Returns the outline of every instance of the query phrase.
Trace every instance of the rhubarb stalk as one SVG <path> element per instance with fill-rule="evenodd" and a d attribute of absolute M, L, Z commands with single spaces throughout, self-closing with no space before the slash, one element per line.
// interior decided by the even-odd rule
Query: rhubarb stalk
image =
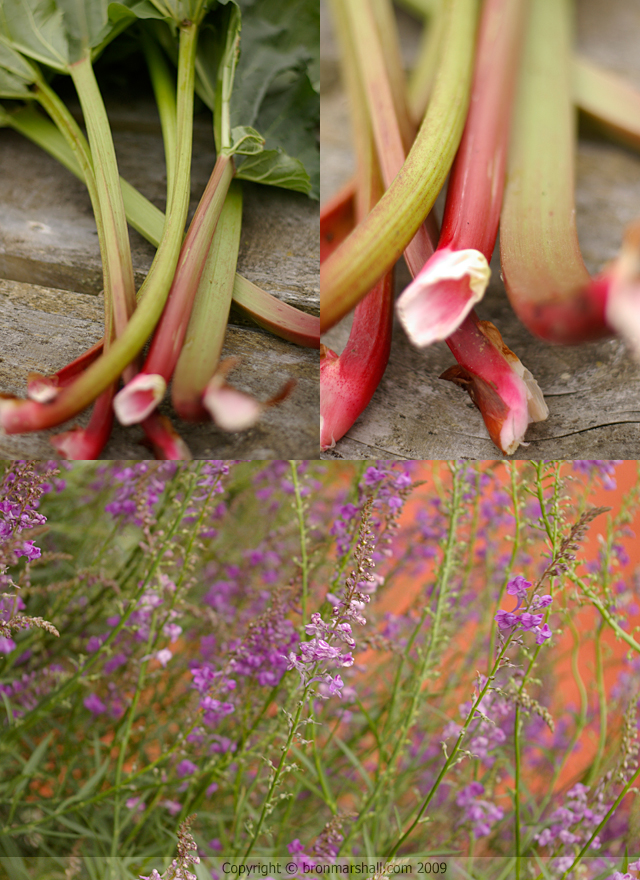
<path fill-rule="evenodd" d="M 125 425 L 138 423 L 150 414 L 164 396 L 167 385 L 180 355 L 197 289 L 201 279 L 213 235 L 233 173 L 233 163 L 231 158 L 222 154 L 218 159 L 185 239 L 165 310 L 155 333 L 143 368 L 116 396 L 114 403 L 116 414 L 120 422 Z M 234 262 L 225 321 L 228 315 L 235 270 Z"/>
<path fill-rule="evenodd" d="M 192 123 L 197 27 L 193 22 L 185 21 L 180 27 L 180 44 L 178 70 L 178 133 L 176 177 L 176 198 L 174 208 L 167 218 L 162 241 L 140 293 L 137 307 L 123 334 L 117 338 L 111 347 L 72 384 L 63 389 L 53 402 L 45 404 L 4 398 L 0 403 L 0 425 L 6 433 L 33 431 L 56 425 L 81 411 L 115 380 L 140 351 L 157 322 L 165 303 L 178 260 L 188 205 L 192 132 Z"/>
<path fill-rule="evenodd" d="M 321 346 L 320 377 L 320 443 L 322 451 L 331 448 L 347 432 L 368 405 L 386 369 L 391 348 L 393 293 L 393 272 L 389 271 L 356 307 L 347 343 L 340 356 L 326 346 Z M 361 67 L 355 60 L 353 20 L 341 0 L 336 0 L 333 9 L 342 51 L 343 70 L 349 95 L 354 127 L 357 167 L 354 201 L 357 222 L 361 222 L 381 196 L 383 188 L 376 156 L 370 117 L 366 104 L 364 80 Z M 378 31 L 373 19 L 369 17 L 378 65 L 384 65 L 377 43 Z M 394 102 L 383 70 L 379 79 L 387 101 Z M 372 10 L 365 10 L 365 15 L 370 15 Z"/>
<path fill-rule="evenodd" d="M 571 0 L 535 0 L 531 6 L 509 150 L 507 177 L 500 227 L 501 266 L 505 284 L 513 309 L 531 332 L 553 343 L 572 344 L 601 338 L 611 333 L 604 317 L 608 284 L 604 277 L 591 279 L 582 259 L 576 230 L 574 195 L 575 113 L 571 98 L 570 34 Z"/>
<path fill-rule="evenodd" d="M 546 418 L 547 409 L 537 384 L 515 355 L 504 344 L 497 329 L 487 322 L 481 323 L 472 311 L 458 329 L 446 340 L 459 365 L 444 374 L 444 378 L 451 379 L 466 388 L 481 412 L 492 440 L 505 454 L 513 454 L 522 440 L 529 422 Z M 415 275 L 433 252 L 425 238 L 417 237 L 410 243 L 408 265 Z M 397 153 L 401 139 L 398 133 L 386 139 L 385 164 L 388 173 L 393 170 L 393 162 L 400 163 L 402 159 Z M 380 93 L 377 98 L 370 89 L 369 100 L 372 115 L 379 112 L 382 99 Z M 491 2 L 483 8 L 483 16 L 493 16 L 494 8 Z M 386 126 L 394 125 L 394 114 L 386 110 Z M 482 33 L 491 35 L 491 28 L 482 27 Z M 378 142 L 379 157 L 383 158 Z M 364 27 L 364 23 L 359 21 L 359 28 Z"/>
<path fill-rule="evenodd" d="M 445 339 L 456 329 L 484 294 L 490 278 L 489 262 L 496 242 L 502 200 L 511 110 L 527 6 L 526 0 L 486 0 L 481 19 L 471 101 L 463 135 L 451 172 L 441 234 L 437 249 L 396 303 L 398 316 L 411 341 L 420 347 Z"/>
<path fill-rule="evenodd" d="M 233 291 L 233 300 L 239 308 L 260 326 L 288 341 L 307 347 L 319 348 L 319 319 L 288 304 L 258 287 L 236 272 Z M 31 140 L 55 158 L 77 177 L 85 179 L 73 152 L 56 127 L 32 107 L 26 106 L 9 113 L 1 111 L 0 123 L 9 125 Z M 165 219 L 164 214 L 127 181 L 119 178 L 128 223 L 157 248 L 161 240 Z M 101 343 L 96 343 L 100 348 L 95 352 L 91 349 L 91 361 L 101 352 Z M 67 381 L 58 381 L 59 385 L 69 384 Z"/>
<path fill-rule="evenodd" d="M 175 371 L 172 386 L 172 399 L 174 408 L 183 419 L 190 421 L 208 419 L 209 415 L 202 402 L 202 396 L 218 365 L 226 330 L 240 240 L 242 209 L 242 188 L 237 182 L 230 187 L 207 258 L 203 282 L 199 290 Z"/>
<path fill-rule="evenodd" d="M 428 111 L 412 148 L 400 172 L 371 213 L 324 263 L 321 272 L 321 324 L 323 331 L 331 327 L 353 308 L 373 286 L 393 265 L 414 236 L 432 207 L 450 168 L 461 136 L 467 110 L 472 69 L 478 4 L 475 0 L 446 0 L 442 60 Z"/>

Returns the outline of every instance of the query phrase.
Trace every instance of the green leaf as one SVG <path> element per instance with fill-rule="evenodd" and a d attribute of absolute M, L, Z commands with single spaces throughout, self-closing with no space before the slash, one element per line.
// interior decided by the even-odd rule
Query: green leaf
<path fill-rule="evenodd" d="M 281 150 L 263 150 L 260 154 L 246 158 L 239 165 L 236 178 L 258 183 L 277 186 L 302 192 L 308 195 L 311 193 L 311 183 L 310 178 L 302 162 L 289 156 Z"/>
<path fill-rule="evenodd" d="M 132 21 L 136 18 L 143 19 L 159 19 L 177 25 L 186 20 L 199 24 L 208 10 L 219 2 L 225 4 L 229 0 L 119 0 L 119 2 L 113 2 L 109 3 L 108 15 L 110 20 L 115 22 L 127 18 Z"/>
<path fill-rule="evenodd" d="M 1 0 L 0 5 L 0 39 L 28 57 L 62 72 L 67 72 L 69 65 L 89 55 L 96 57 L 102 50 L 129 22 L 125 20 L 108 21 L 108 0 Z"/>
<path fill-rule="evenodd" d="M 262 152 L 264 146 L 265 140 L 259 132 L 250 127 L 239 126 L 231 130 L 231 140 L 232 142 L 231 153 L 239 155 L 254 155 Z"/>
<path fill-rule="evenodd" d="M 257 119 L 256 126 L 264 137 L 266 150 L 279 148 L 302 163 L 310 179 L 310 187 L 308 194 L 315 199 L 319 199 L 319 184 L 320 180 L 318 135 L 319 127 L 319 111 L 318 98 L 307 75 L 298 77 L 282 76 L 279 90 L 271 93 L 263 104 Z"/>
<path fill-rule="evenodd" d="M 318 81 L 317 73 L 319 45 L 319 9 L 316 0 L 239 0 L 243 18 L 241 53 L 237 69 L 231 111 L 233 124 L 254 125 L 263 102 L 279 76 L 286 71 L 295 71 L 299 75 L 312 70 L 312 82 Z"/>
<path fill-rule="evenodd" d="M 317 198 L 319 194 L 319 152 L 318 139 L 319 117 L 318 80 L 319 13 L 316 0 L 238 0 L 237 4 L 243 12 L 240 52 L 230 97 L 230 115 L 232 128 L 249 127 L 257 129 L 265 139 L 265 151 L 239 165 L 239 178 L 297 190 Z M 201 32 L 197 64 L 197 89 L 200 96 L 214 112 L 217 145 L 221 143 L 219 125 L 222 84 L 219 79 L 224 63 L 218 23 L 213 18 L 206 21 Z M 232 43 L 227 39 L 226 52 Z"/>

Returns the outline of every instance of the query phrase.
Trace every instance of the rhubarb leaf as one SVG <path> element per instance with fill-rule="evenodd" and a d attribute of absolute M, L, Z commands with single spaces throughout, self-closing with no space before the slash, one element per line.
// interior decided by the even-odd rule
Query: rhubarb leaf
<path fill-rule="evenodd" d="M 21 55 L 0 41 L 0 97 L 16 99 L 34 98 L 34 94 L 29 87 L 35 78 L 33 69 Z"/>
<path fill-rule="evenodd" d="M 108 0 L 39 0 L 0 0 L 0 37 L 18 51 L 29 57 L 61 72 L 68 72 L 69 65 L 89 55 L 93 58 L 129 24 L 127 20 L 109 21 L 108 12 Z"/>
<path fill-rule="evenodd" d="M 109 19 L 113 22 L 124 20 L 132 21 L 136 19 L 156 19 L 163 20 L 171 24 L 179 25 L 185 19 L 199 25 L 208 9 L 218 2 L 224 4 L 229 0 L 119 0 L 119 2 L 111 2 L 108 9 Z"/>
<path fill-rule="evenodd" d="M 231 127 L 255 127 L 265 139 L 265 150 L 237 162 L 237 178 L 297 190 L 318 198 L 319 152 L 318 146 L 319 106 L 317 86 L 319 18 L 316 0 L 240 0 L 237 4 L 243 13 L 239 60 L 232 78 L 233 87 L 229 98 Z M 197 92 L 213 111 L 217 145 L 221 144 L 219 108 L 223 87 L 221 78 L 227 63 L 227 82 L 232 80 L 228 74 L 230 39 L 222 46 L 220 40 L 221 28 L 216 27 L 215 16 L 206 20 L 201 32 L 197 65 Z"/>
<path fill-rule="evenodd" d="M 254 155 L 262 152 L 264 144 L 264 139 L 259 132 L 250 127 L 239 126 L 231 130 L 231 138 L 232 142 L 231 151 L 233 155 Z"/>
<path fill-rule="evenodd" d="M 305 193 L 310 194 L 310 179 L 301 162 L 289 156 L 283 150 L 263 150 L 260 154 L 245 158 L 235 176 L 239 179 L 291 189 Z"/>

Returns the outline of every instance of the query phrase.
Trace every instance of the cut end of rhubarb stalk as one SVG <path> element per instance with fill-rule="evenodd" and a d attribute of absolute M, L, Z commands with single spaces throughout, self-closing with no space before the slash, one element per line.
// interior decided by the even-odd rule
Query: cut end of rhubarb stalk
<path fill-rule="evenodd" d="M 160 374 L 139 373 L 123 388 L 116 395 L 113 402 L 114 409 L 119 422 L 123 425 L 129 425 L 139 423 L 151 414 L 163 397 L 166 391 L 166 381 Z"/>
<path fill-rule="evenodd" d="M 450 368 L 439 377 L 453 382 L 466 390 L 481 413 L 492 440 L 501 451 L 508 455 L 514 454 L 520 445 L 525 445 L 524 438 L 528 425 L 533 422 L 545 420 L 548 415 L 548 409 L 539 386 L 530 372 L 522 364 L 518 358 L 504 343 L 500 333 L 494 325 L 486 321 L 478 323 L 478 327 L 487 340 L 502 356 L 506 362 L 505 369 L 500 376 L 483 376 L 459 365 Z"/>
<path fill-rule="evenodd" d="M 68 431 L 61 433 L 50 438 L 50 443 L 62 457 L 67 460 L 91 460 L 95 459 L 94 449 L 95 439 L 87 436 L 86 430 L 76 425 Z"/>
<path fill-rule="evenodd" d="M 42 375 L 31 371 L 27 378 L 27 394 L 30 399 L 42 403 L 48 403 L 55 399 L 59 393 L 60 389 L 55 378 Z"/>
<path fill-rule="evenodd" d="M 203 403 L 215 423 L 221 430 L 232 433 L 243 431 L 253 427 L 266 409 L 283 401 L 290 395 L 297 383 L 293 380 L 289 380 L 278 393 L 265 402 L 259 401 L 248 393 L 239 391 L 226 383 L 226 375 L 240 363 L 238 358 L 227 358 L 220 363 L 216 372 L 207 386 L 203 395 Z"/>
<path fill-rule="evenodd" d="M 398 300 L 397 314 L 411 342 L 420 348 L 447 338 L 458 328 L 477 302 L 483 297 L 489 282 L 491 273 L 487 260 L 483 254 L 475 249 L 455 250 L 444 248 L 435 252 Z"/>
<path fill-rule="evenodd" d="M 616 260 L 606 268 L 604 274 L 610 280 L 606 308 L 606 322 L 623 337 L 630 347 L 636 360 L 640 360 L 640 220 L 637 220 L 626 229 L 621 249 Z"/>

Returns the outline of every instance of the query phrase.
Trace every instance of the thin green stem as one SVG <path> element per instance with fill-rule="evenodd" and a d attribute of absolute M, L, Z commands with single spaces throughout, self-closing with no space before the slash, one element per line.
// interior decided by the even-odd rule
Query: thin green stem
<path fill-rule="evenodd" d="M 427 649 L 423 650 L 420 664 L 414 679 L 411 697 L 403 721 L 393 730 L 396 735 L 395 745 L 385 768 L 379 775 L 373 788 L 359 812 L 359 816 L 352 825 L 341 847 L 345 847 L 369 816 L 371 808 L 376 802 L 388 781 L 394 775 L 397 763 L 406 744 L 407 733 L 413 724 L 426 679 L 433 671 L 431 667 L 436 649 L 442 640 L 441 630 L 444 607 L 447 600 L 449 583 L 455 568 L 455 562 L 458 545 L 457 534 L 463 488 L 462 471 L 455 463 L 450 466 L 453 476 L 450 515 L 446 542 L 435 588 L 436 602 L 435 610 L 430 612 L 428 606 L 423 612 L 419 625 L 415 627 L 403 654 L 403 658 L 408 657 L 414 642 L 429 613 L 431 613 L 432 621 Z M 394 689 L 394 694 L 399 691 L 399 673 L 397 673 Z"/>
<path fill-rule="evenodd" d="M 245 864 L 261 832 L 266 817 L 270 811 L 274 792 L 279 783 L 283 773 L 286 760 L 298 728 L 304 706 L 312 685 L 307 685 L 299 702 L 295 716 L 290 721 L 290 727 L 288 736 L 282 751 L 280 760 L 276 768 L 274 768 L 271 783 L 264 799 L 262 809 L 256 826 L 244 854 L 242 864 Z"/>
<path fill-rule="evenodd" d="M 521 753 L 520 734 L 522 721 L 521 716 L 520 706 L 516 705 L 515 711 L 514 732 L 514 816 L 516 875 L 517 880 L 520 878 L 520 859 L 521 851 L 520 828 L 520 801 L 521 793 L 520 789 L 521 777 Z"/>
<path fill-rule="evenodd" d="M 295 497 L 295 506 L 298 523 L 300 537 L 301 557 L 300 563 L 302 582 L 302 620 L 303 626 L 307 624 L 308 579 L 307 535 L 304 512 L 304 505 L 300 489 L 298 474 L 298 466 L 297 461 L 290 460 L 290 465 Z"/>
<path fill-rule="evenodd" d="M 586 778 L 586 784 L 591 785 L 596 778 L 604 755 L 607 735 L 607 696 L 604 678 L 602 635 L 604 627 L 604 622 L 601 618 L 596 634 L 594 647 L 595 651 L 596 685 L 598 694 L 599 714 L 599 733 L 597 751 Z"/>
<path fill-rule="evenodd" d="M 411 834 L 422 818 L 429 805 L 435 796 L 442 782 L 450 768 L 454 765 L 464 737 L 475 716 L 476 711 L 490 687 L 497 671 L 500 667 L 504 655 L 510 643 L 510 635 L 506 640 L 483 687 L 479 692 L 469 712 L 451 753 L 447 758 L 429 793 L 424 800 L 413 821 L 408 828 L 398 839 L 394 845 L 385 855 L 386 860 L 394 857 L 398 850 Z"/>
<path fill-rule="evenodd" d="M 600 823 L 593 831 L 590 837 L 585 843 L 573 862 L 566 870 L 563 874 L 560 880 L 566 880 L 572 873 L 589 850 L 593 842 L 605 826 L 635 782 L 640 775 L 640 769 L 639 767 L 624 786 L 619 795 Z"/>

